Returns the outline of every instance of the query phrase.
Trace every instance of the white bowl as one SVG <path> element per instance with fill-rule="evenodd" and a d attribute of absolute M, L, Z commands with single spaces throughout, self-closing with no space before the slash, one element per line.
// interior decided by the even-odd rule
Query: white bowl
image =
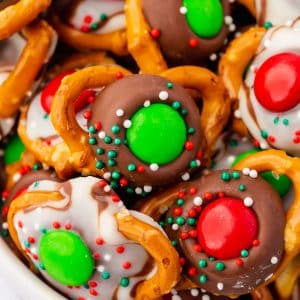
<path fill-rule="evenodd" d="M 2 238 L 0 238 L 0 277 L 5 284 L 9 287 L 11 287 L 12 291 L 16 296 L 13 298 L 8 298 L 14 300 L 18 299 L 29 300 L 37 299 L 46 300 L 66 300 L 66 298 L 62 296 L 42 281 L 29 270 L 15 255 Z"/>

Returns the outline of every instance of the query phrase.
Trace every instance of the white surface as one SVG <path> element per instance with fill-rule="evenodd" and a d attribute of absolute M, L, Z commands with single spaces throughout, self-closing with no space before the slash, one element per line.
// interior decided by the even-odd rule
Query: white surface
<path fill-rule="evenodd" d="M 31 272 L 11 251 L 2 239 L 0 237 L 0 299 L 11 300 L 33 300 L 37 299 L 48 300 L 67 300 L 63 297 L 50 288 Z"/>

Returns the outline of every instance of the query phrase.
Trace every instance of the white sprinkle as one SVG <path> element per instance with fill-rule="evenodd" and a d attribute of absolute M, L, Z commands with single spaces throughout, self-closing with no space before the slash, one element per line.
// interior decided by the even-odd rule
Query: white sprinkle
<path fill-rule="evenodd" d="M 159 99 L 163 101 L 167 100 L 169 96 L 167 91 L 161 91 L 159 94 Z"/>
<path fill-rule="evenodd" d="M 249 174 L 250 177 L 253 178 L 257 178 L 258 176 L 258 172 L 255 170 L 251 170 Z"/>
<path fill-rule="evenodd" d="M 233 22 L 233 18 L 230 16 L 225 16 L 224 19 L 225 24 L 228 25 L 232 24 Z"/>
<path fill-rule="evenodd" d="M 220 282 L 217 284 L 217 287 L 219 290 L 223 290 L 224 286 L 224 284 Z"/>
<path fill-rule="evenodd" d="M 242 171 L 243 174 L 245 175 L 249 175 L 250 171 L 250 169 L 248 168 L 244 168 Z"/>
<path fill-rule="evenodd" d="M 26 234 L 27 234 L 28 231 L 27 228 L 23 227 L 22 230 L 23 233 Z"/>
<path fill-rule="evenodd" d="M 151 163 L 153 164 L 150 164 L 149 169 L 150 167 L 150 170 L 155 172 L 156 171 L 159 169 L 159 165 L 155 163 Z"/>
<path fill-rule="evenodd" d="M 211 61 L 216 61 L 217 57 L 217 54 L 216 53 L 212 53 L 209 58 Z"/>
<path fill-rule="evenodd" d="M 106 172 L 103 174 L 103 178 L 107 180 L 109 180 L 111 177 L 111 172 Z"/>
<path fill-rule="evenodd" d="M 119 109 L 116 111 L 116 115 L 119 117 L 123 116 L 124 114 L 124 110 L 123 109 Z"/>
<path fill-rule="evenodd" d="M 106 185 L 104 188 L 104 191 L 108 193 L 109 191 L 110 193 L 111 189 L 110 185 Z"/>
<path fill-rule="evenodd" d="M 246 197 L 243 202 L 244 202 L 244 205 L 248 207 L 251 207 L 252 206 L 254 202 L 252 198 L 250 197 Z"/>
<path fill-rule="evenodd" d="M 264 44 L 265 48 L 269 48 L 271 44 L 271 40 L 266 39 L 264 42 Z"/>
<path fill-rule="evenodd" d="M 141 195 L 143 191 L 142 188 L 138 187 L 136 188 L 135 189 L 135 193 L 139 195 L 140 193 Z"/>
<path fill-rule="evenodd" d="M 133 123 L 129 120 L 125 120 L 123 123 L 123 126 L 126 128 L 130 128 L 132 124 Z"/>
<path fill-rule="evenodd" d="M 249 68 L 251 72 L 255 72 L 257 69 L 257 67 L 256 66 L 252 64 Z"/>
<path fill-rule="evenodd" d="M 5 221 L 2 225 L 3 230 L 4 229 L 8 229 L 8 223 L 6 222 Z"/>
<path fill-rule="evenodd" d="M 42 213 L 42 208 L 40 207 L 39 206 L 36 210 L 37 213 L 40 214 Z"/>
<path fill-rule="evenodd" d="M 234 111 L 234 117 L 240 119 L 241 117 L 240 109 L 239 111 L 238 109 Z"/>
<path fill-rule="evenodd" d="M 106 261 L 110 261 L 111 259 L 111 255 L 109 254 L 105 254 L 104 257 L 105 262 Z"/>
<path fill-rule="evenodd" d="M 174 295 L 176 295 L 178 293 L 176 289 L 172 288 L 171 290 L 171 294 Z"/>
<path fill-rule="evenodd" d="M 236 25 L 234 24 L 230 24 L 229 26 L 229 30 L 230 32 L 234 32 L 236 29 Z"/>
<path fill-rule="evenodd" d="M 172 298 L 172 300 L 182 300 L 182 298 L 178 295 L 173 295 Z"/>
<path fill-rule="evenodd" d="M 208 295 L 203 295 L 202 298 L 202 300 L 210 300 L 210 296 Z"/>
<path fill-rule="evenodd" d="M 150 100 L 146 100 L 144 103 L 144 107 L 149 107 L 151 104 Z"/>
<path fill-rule="evenodd" d="M 195 289 L 191 289 L 190 292 L 193 297 L 197 297 L 199 294 L 199 290 L 194 288 Z"/>
<path fill-rule="evenodd" d="M 34 223 L 34 227 L 35 231 L 39 231 L 40 230 L 40 226 L 37 222 L 35 225 Z"/>
<path fill-rule="evenodd" d="M 99 265 L 97 268 L 97 269 L 100 273 L 104 272 L 105 268 L 103 265 Z"/>
<path fill-rule="evenodd" d="M 30 248 L 30 252 L 33 254 L 37 254 L 36 248 Z"/>
<path fill-rule="evenodd" d="M 172 226 L 172 230 L 175 231 L 177 231 L 179 229 L 179 225 L 177 224 L 173 224 Z"/>
<path fill-rule="evenodd" d="M 148 193 L 150 193 L 152 190 L 152 186 L 147 185 L 145 186 L 144 187 L 144 191 Z"/>
<path fill-rule="evenodd" d="M 260 148 L 264 150 L 268 148 L 268 147 L 267 143 L 263 142 L 260 143 Z"/>
<path fill-rule="evenodd" d="M 203 203 L 203 199 L 200 197 L 198 196 L 194 198 L 193 201 L 194 205 L 197 206 L 201 206 Z"/>
<path fill-rule="evenodd" d="M 201 161 L 200 160 L 196 160 L 196 163 L 198 167 L 201 165 Z"/>
<path fill-rule="evenodd" d="M 187 12 L 188 11 L 186 7 L 183 6 L 179 8 L 181 9 L 179 10 L 181 14 L 185 15 Z"/>
<path fill-rule="evenodd" d="M 104 139 L 106 135 L 107 134 L 103 131 L 101 131 L 98 133 L 98 137 L 101 139 Z"/>
<path fill-rule="evenodd" d="M 183 181 L 188 181 L 190 178 L 190 174 L 186 172 L 186 173 L 183 174 L 181 178 L 182 178 Z"/>
<path fill-rule="evenodd" d="M 278 258 L 275 256 L 274 255 L 271 259 L 271 263 L 273 264 L 277 264 L 278 262 Z"/>
<path fill-rule="evenodd" d="M 21 174 L 20 173 L 16 173 L 13 177 L 13 182 L 16 182 L 20 180 L 21 176 Z"/>

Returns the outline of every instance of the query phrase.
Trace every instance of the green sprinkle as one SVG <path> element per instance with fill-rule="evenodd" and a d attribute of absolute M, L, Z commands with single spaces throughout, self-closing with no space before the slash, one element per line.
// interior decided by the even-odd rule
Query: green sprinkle
<path fill-rule="evenodd" d="M 48 114 L 44 114 L 43 117 L 43 119 L 48 119 L 49 117 L 49 115 Z"/>
<path fill-rule="evenodd" d="M 181 226 L 185 224 L 185 220 L 184 217 L 177 217 L 176 220 L 176 225 L 177 223 L 180 227 Z"/>
<path fill-rule="evenodd" d="M 262 130 L 261 132 L 261 136 L 265 139 L 268 138 L 268 132 L 266 130 Z"/>
<path fill-rule="evenodd" d="M 246 186 L 244 184 L 240 184 L 238 188 L 240 191 L 245 191 L 246 190 Z"/>
<path fill-rule="evenodd" d="M 90 287 L 88 283 L 85 283 L 83 286 L 87 289 L 91 288 Z"/>
<path fill-rule="evenodd" d="M 276 126 L 279 122 L 280 118 L 279 117 L 275 117 L 273 121 L 273 122 Z"/>
<path fill-rule="evenodd" d="M 232 178 L 235 179 L 240 179 L 240 173 L 237 171 L 233 171 L 232 174 Z"/>
<path fill-rule="evenodd" d="M 128 287 L 129 285 L 129 278 L 125 277 L 123 277 L 122 279 L 121 277 L 120 284 L 122 287 Z"/>
<path fill-rule="evenodd" d="M 120 132 L 120 126 L 116 125 L 113 125 L 111 129 L 112 133 L 114 133 L 115 134 Z"/>
<path fill-rule="evenodd" d="M 206 283 L 207 280 L 207 276 L 205 275 L 201 275 L 199 278 L 200 283 Z"/>
<path fill-rule="evenodd" d="M 96 145 L 97 143 L 97 141 L 95 137 L 91 137 L 90 139 L 89 137 L 89 144 L 92 145 Z"/>
<path fill-rule="evenodd" d="M 178 109 L 182 106 L 181 105 L 179 101 L 175 101 L 172 103 L 172 107 L 177 110 Z"/>
<path fill-rule="evenodd" d="M 283 124 L 286 126 L 290 125 L 289 124 L 289 120 L 285 118 L 284 120 L 283 118 Z"/>
<path fill-rule="evenodd" d="M 108 136 L 107 135 L 104 139 L 104 143 L 109 144 L 111 144 L 112 140 L 112 138 Z"/>
<path fill-rule="evenodd" d="M 110 182 L 110 187 L 113 189 L 117 189 L 119 186 L 117 181 L 113 180 Z"/>
<path fill-rule="evenodd" d="M 110 278 L 110 273 L 105 271 L 106 272 L 102 272 L 101 277 L 102 279 L 106 280 Z"/>
<path fill-rule="evenodd" d="M 90 28 L 92 29 L 90 30 L 96 30 L 100 27 L 99 26 L 97 23 L 93 23 Z"/>
<path fill-rule="evenodd" d="M 104 162 L 100 160 L 99 159 L 96 163 L 96 169 L 102 169 L 104 166 Z"/>
<path fill-rule="evenodd" d="M 172 240 L 171 242 L 174 248 L 175 247 L 177 246 L 177 241 L 176 240 Z"/>
<path fill-rule="evenodd" d="M 88 128 L 89 133 L 94 134 L 96 133 L 96 130 L 94 126 L 93 125 L 89 126 L 89 130 Z"/>
<path fill-rule="evenodd" d="M 188 134 L 192 134 L 191 135 L 195 133 L 195 129 L 192 127 L 191 126 L 188 130 Z"/>
<path fill-rule="evenodd" d="M 159 224 L 162 228 L 163 227 L 165 226 L 165 222 L 164 221 L 160 221 Z"/>
<path fill-rule="evenodd" d="M 215 269 L 218 271 L 223 271 L 225 268 L 225 264 L 222 262 L 217 262 L 215 265 Z"/>
<path fill-rule="evenodd" d="M 168 225 L 169 224 L 173 224 L 174 220 L 173 217 L 168 217 L 167 220 Z"/>
<path fill-rule="evenodd" d="M 273 27 L 273 24 L 269 21 L 267 21 L 264 23 L 264 27 L 267 29 L 271 29 L 269 28 Z"/>
<path fill-rule="evenodd" d="M 47 229 L 45 228 L 43 228 L 40 230 L 42 234 L 46 234 L 47 233 Z"/>
<path fill-rule="evenodd" d="M 39 163 L 35 163 L 32 168 L 32 169 L 36 171 L 36 170 L 40 170 L 42 168 L 40 164 Z"/>
<path fill-rule="evenodd" d="M 37 181 L 33 183 L 34 188 L 35 187 L 38 187 L 39 186 L 39 182 Z"/>
<path fill-rule="evenodd" d="M 130 187 L 126 189 L 126 193 L 131 195 L 135 193 L 134 192 L 133 188 L 130 188 Z"/>
<path fill-rule="evenodd" d="M 234 139 L 230 139 L 228 144 L 229 144 L 230 147 L 237 147 L 238 145 L 238 140 Z"/>
<path fill-rule="evenodd" d="M 39 267 L 41 270 L 45 270 L 45 266 L 41 263 L 40 262 Z"/>
<path fill-rule="evenodd" d="M 249 254 L 248 250 L 242 250 L 240 254 L 242 255 L 240 256 L 244 258 L 249 256 Z"/>
<path fill-rule="evenodd" d="M 206 268 L 207 266 L 207 261 L 204 259 L 200 259 L 198 263 L 199 267 L 202 268 Z"/>
<path fill-rule="evenodd" d="M 192 160 L 189 165 L 191 167 L 189 168 L 193 168 L 192 169 L 197 167 L 197 163 L 196 160 Z"/>
<path fill-rule="evenodd" d="M 209 261 L 215 261 L 215 258 L 213 257 L 209 257 Z"/>
<path fill-rule="evenodd" d="M 173 87 L 173 83 L 172 82 L 168 82 L 166 85 L 168 89 L 172 89 Z"/>
<path fill-rule="evenodd" d="M 107 20 L 107 15 L 104 13 L 103 12 L 100 16 L 100 20 L 103 21 Z"/>
<path fill-rule="evenodd" d="M 7 229 L 3 229 L 2 234 L 2 235 L 4 238 L 8 237 L 9 233 Z"/>
<path fill-rule="evenodd" d="M 109 150 L 111 151 L 108 151 L 108 157 L 111 158 L 116 158 L 117 156 L 117 152 L 113 150 Z"/>
<path fill-rule="evenodd" d="M 25 247 L 30 248 L 31 245 L 30 244 L 26 239 L 24 242 Z"/>
<path fill-rule="evenodd" d="M 96 151 L 97 155 L 103 155 L 105 152 L 106 151 L 102 148 L 97 148 Z"/>
<path fill-rule="evenodd" d="M 117 171 L 113 171 L 112 174 L 112 178 L 116 180 L 117 180 L 121 178 L 121 176 L 120 172 Z"/>
<path fill-rule="evenodd" d="M 121 145 L 121 139 L 119 138 L 115 138 L 114 140 L 114 144 L 117 145 Z"/>
<path fill-rule="evenodd" d="M 128 170 L 128 171 L 132 172 L 136 170 L 136 165 L 134 164 L 130 164 L 127 166 Z"/>
<path fill-rule="evenodd" d="M 194 218 L 188 218 L 187 222 L 189 226 L 190 225 L 191 226 L 195 226 L 196 224 L 196 219 Z"/>
<path fill-rule="evenodd" d="M 181 199 L 177 199 L 177 204 L 178 206 L 182 206 L 184 204 L 184 200 L 180 198 Z"/>
<path fill-rule="evenodd" d="M 226 182 L 230 181 L 231 177 L 230 173 L 226 171 L 225 171 L 221 173 L 221 179 Z"/>
<path fill-rule="evenodd" d="M 188 112 L 186 109 L 182 109 L 181 112 L 182 115 L 185 116 L 189 113 Z"/>
<path fill-rule="evenodd" d="M 115 166 L 117 164 L 115 160 L 113 159 L 109 159 L 108 162 L 108 166 L 111 167 Z"/>

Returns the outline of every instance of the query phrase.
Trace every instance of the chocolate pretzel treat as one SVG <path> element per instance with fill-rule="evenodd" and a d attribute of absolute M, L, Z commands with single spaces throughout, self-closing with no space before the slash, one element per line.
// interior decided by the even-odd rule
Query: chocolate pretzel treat
<path fill-rule="evenodd" d="M 128 47 L 130 52 L 137 62 L 142 72 L 155 74 L 163 71 L 167 68 L 167 64 L 174 65 L 200 65 L 204 63 L 209 59 L 214 60 L 217 58 L 217 52 L 224 44 L 230 30 L 234 32 L 235 28 L 231 14 L 230 1 L 225 0 L 207 1 L 177 1 L 168 0 L 164 1 L 154 0 L 128 0 L 126 3 L 126 14 Z M 151 57 L 151 59 L 146 59 L 146 57 Z M 197 21 L 201 18 L 202 22 Z"/>
<path fill-rule="evenodd" d="M 83 174 L 97 174 L 111 181 L 112 188 L 121 187 L 131 194 L 144 195 L 157 188 L 175 181 L 186 180 L 190 179 L 190 174 L 206 164 L 218 134 L 226 123 L 229 112 L 229 107 L 224 96 L 224 91 L 216 76 L 205 69 L 194 67 L 185 67 L 171 69 L 159 76 L 149 75 L 132 75 L 120 67 L 106 66 L 100 66 L 83 70 L 69 76 L 64 80 L 54 99 L 53 106 L 50 114 L 53 125 L 74 155 L 74 168 Z M 106 86 L 99 94 L 91 106 L 91 115 L 88 122 L 89 126 L 89 136 L 80 128 L 75 120 L 72 108 L 76 95 L 83 89 L 92 89 L 98 86 Z M 193 99 L 183 87 L 194 88 L 203 99 L 203 106 L 201 115 Z"/>
<path fill-rule="evenodd" d="M 56 35 L 50 26 L 45 21 L 40 21 L 32 24 L 24 28 L 21 33 L 17 33 L 5 40 L 0 41 L 0 53 L 1 57 L 0 66 L 0 113 L 1 123 L 6 123 L 3 129 L 3 136 L 7 133 L 14 122 L 9 118 L 14 116 L 18 110 L 24 99 L 30 95 L 38 85 L 43 69 L 52 55 L 56 45 Z"/>
<path fill-rule="evenodd" d="M 68 148 L 56 132 L 50 120 L 49 116 L 54 96 L 63 78 L 88 65 L 110 64 L 115 62 L 102 52 L 97 53 L 76 54 L 66 60 L 61 64 L 56 66 L 50 71 L 48 75 L 54 77 L 48 83 L 33 96 L 31 101 L 27 106 L 23 107 L 20 120 L 18 126 L 18 132 L 22 140 L 30 152 L 34 154 L 37 159 L 46 165 L 51 166 L 55 166 L 58 174 L 64 173 L 65 178 L 70 172 L 70 162 L 69 160 L 70 152 Z M 78 97 L 75 102 L 75 110 L 77 120 L 83 130 L 88 131 L 87 124 L 90 103 L 95 100 L 96 90 L 84 90 Z"/>
<path fill-rule="evenodd" d="M 38 269 L 43 277 L 58 290 L 71 298 L 82 299 L 102 297 L 106 299 L 153 299 L 169 292 L 179 279 L 180 267 L 177 254 L 169 241 L 156 223 L 146 216 L 136 212 L 130 212 L 123 205 L 119 197 L 113 192 L 105 181 L 92 177 L 72 179 L 62 183 L 51 180 L 45 180 L 37 181 L 22 194 L 12 202 L 8 217 L 9 230 L 14 241 L 22 252 Z"/>
<path fill-rule="evenodd" d="M 229 171 L 216 171 L 168 192 L 176 199 L 174 204 L 167 212 L 165 230 L 181 255 L 185 274 L 193 283 L 210 292 L 225 295 L 238 295 L 251 292 L 273 276 L 282 258 L 284 249 L 284 230 L 285 220 L 284 211 L 279 197 L 269 184 L 259 177 L 255 171 L 243 172 L 227 170 Z"/>
<path fill-rule="evenodd" d="M 270 28 L 265 34 L 263 29 L 252 29 L 244 34 L 234 41 L 225 54 L 220 65 L 220 72 L 223 77 L 225 84 L 231 91 L 231 96 L 239 101 L 238 108 L 235 113 L 235 116 L 242 119 L 251 134 L 259 142 L 261 149 L 272 147 L 284 150 L 293 155 L 299 156 L 300 152 L 300 143 L 297 112 L 299 105 L 298 97 L 297 64 L 299 59 L 297 43 L 300 20 L 298 19 L 288 25 L 283 25 Z M 242 74 L 245 70 L 245 80 L 242 79 Z M 250 41 L 245 44 L 246 39 Z"/>
<path fill-rule="evenodd" d="M 127 54 L 127 46 L 125 30 L 126 28 L 124 8 L 124 0 L 106 0 L 102 1 L 94 0 L 74 0 L 68 1 L 65 0 L 54 3 L 51 18 L 51 22 L 62 40 L 73 47 L 83 49 L 109 50 L 119 55 Z"/>

